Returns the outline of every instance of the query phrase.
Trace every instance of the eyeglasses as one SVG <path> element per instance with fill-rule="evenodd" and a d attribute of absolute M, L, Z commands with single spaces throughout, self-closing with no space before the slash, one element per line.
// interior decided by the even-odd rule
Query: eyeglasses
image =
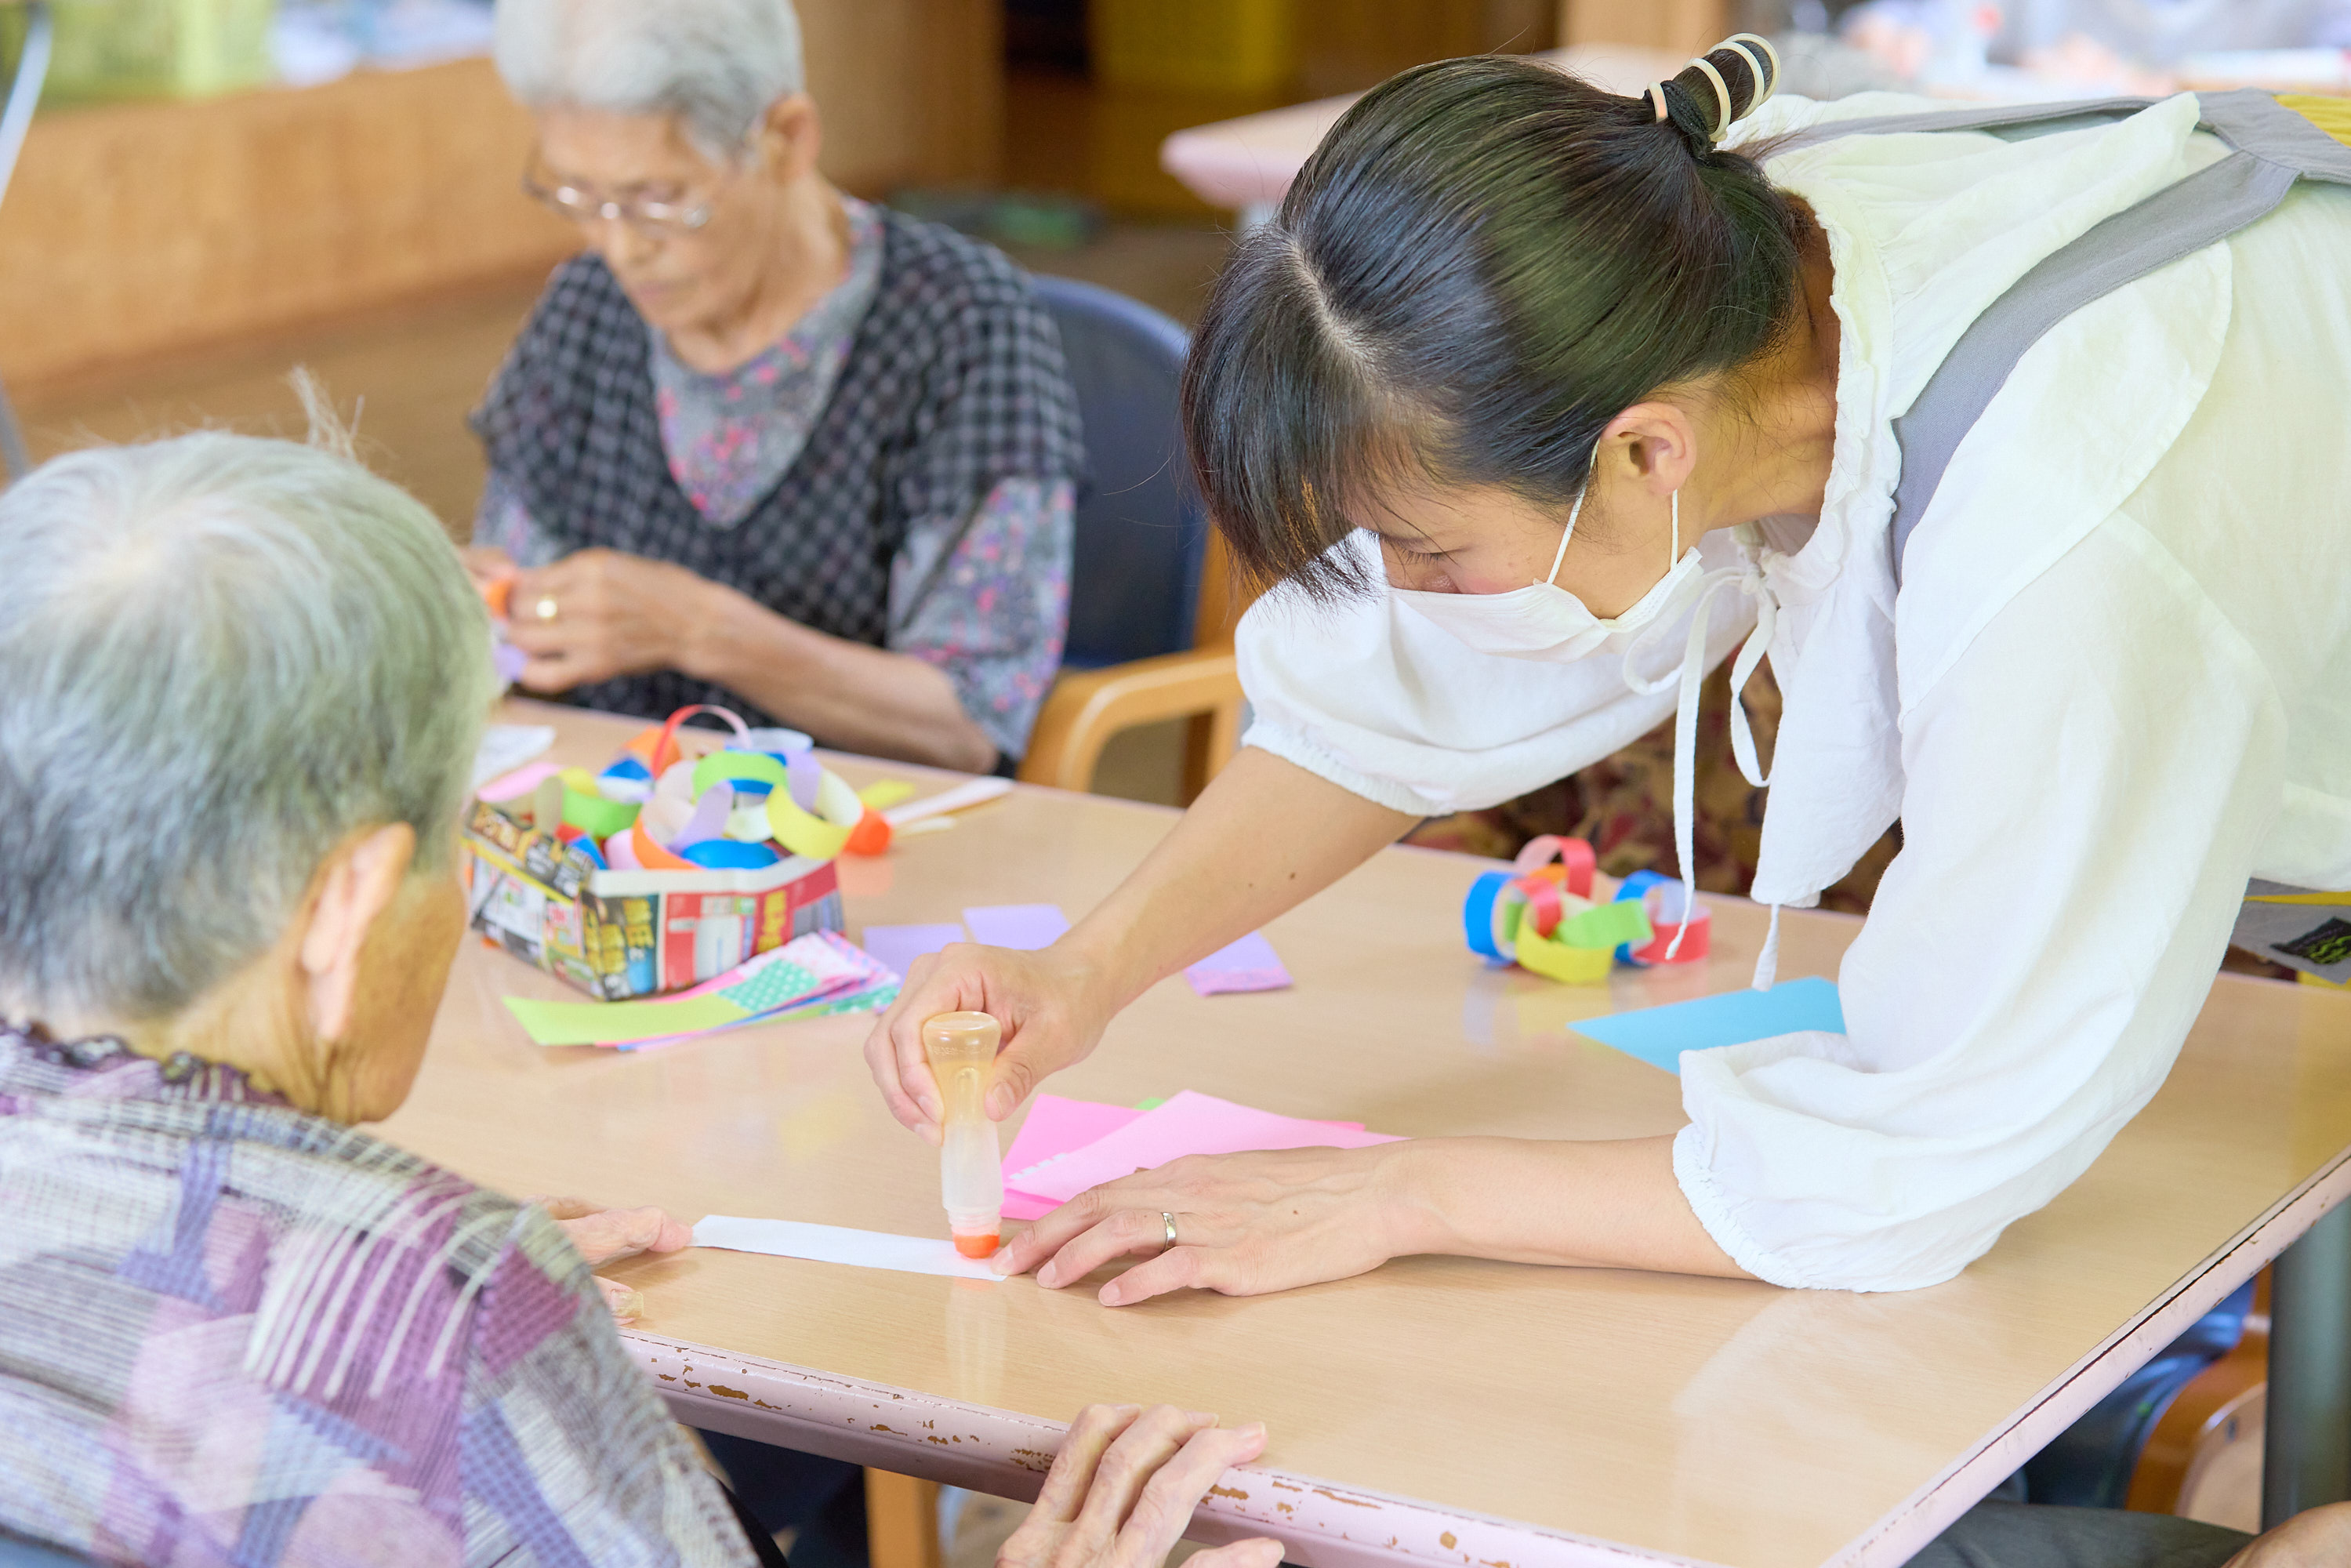
<path fill-rule="evenodd" d="M 713 212 L 707 202 L 689 205 L 637 199 L 609 201 L 565 184 L 544 183 L 534 171 L 524 174 L 520 184 L 525 193 L 559 214 L 582 224 L 596 221 L 618 221 L 648 236 L 675 235 L 698 230 L 708 223 Z"/>

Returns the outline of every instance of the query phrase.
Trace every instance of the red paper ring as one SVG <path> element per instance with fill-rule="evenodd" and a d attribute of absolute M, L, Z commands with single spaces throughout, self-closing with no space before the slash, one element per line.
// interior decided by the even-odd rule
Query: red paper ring
<path fill-rule="evenodd" d="M 747 738 L 747 728 L 743 720 L 730 710 L 717 705 L 694 704 L 680 707 L 670 716 L 662 727 L 650 766 L 653 776 L 656 780 L 671 763 L 680 759 L 674 737 L 684 720 L 698 714 L 711 714 L 724 718 L 734 729 L 739 738 Z"/>
<path fill-rule="evenodd" d="M 1541 877 L 1530 876 L 1518 879 L 1517 884 L 1524 894 L 1527 901 L 1527 910 L 1523 919 L 1531 921 L 1537 935 L 1547 938 L 1560 923 L 1562 914 L 1562 892 L 1554 883 Z"/>

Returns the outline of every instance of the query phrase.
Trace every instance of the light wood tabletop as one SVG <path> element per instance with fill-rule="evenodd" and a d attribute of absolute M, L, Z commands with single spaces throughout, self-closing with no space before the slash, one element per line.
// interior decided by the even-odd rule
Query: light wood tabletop
<path fill-rule="evenodd" d="M 1307 102 L 1174 132 L 1162 144 L 1161 165 L 1203 200 L 1214 205 L 1248 213 L 1277 204 L 1322 139 L 1358 95 L 1350 94 Z M 1665 50 L 1625 44 L 1586 44 L 1530 56 L 1583 77 L 1611 92 L 1630 95 L 1682 68 L 1685 57 Z"/>
<path fill-rule="evenodd" d="M 613 1270 L 645 1293 L 648 1315 L 626 1336 L 684 1420 L 1009 1495 L 1029 1496 L 1065 1421 L 1090 1400 L 1167 1401 L 1271 1427 L 1264 1460 L 1214 1493 L 1194 1524 L 1203 1540 L 1271 1531 L 1310 1568 L 1403 1561 L 1489 1568 L 1659 1560 L 1766 1568 L 1899 1563 L 2351 1188 L 2351 996 L 2223 975 L 2166 1087 L 2078 1183 L 1949 1285 L 1892 1296 L 1791 1292 L 1751 1283 L 1423 1257 L 1353 1280 L 1254 1300 L 1192 1294 L 1109 1311 L 1083 1289 L 1059 1292 L 703 1249 Z M 1480 967 L 1459 939 L 1460 897 L 1487 861 L 1399 847 L 1267 928 L 1297 984 L 1288 991 L 1199 998 L 1177 978 L 1121 1015 L 1096 1057 L 1050 1083 L 1061 1093 L 1122 1103 L 1192 1088 L 1290 1114 L 1356 1121 L 1395 1134 L 1606 1137 L 1667 1133 L 1682 1121 L 1675 1078 L 1564 1030 L 1576 1018 L 1746 985 L 1763 924 L 1757 909 L 1716 899 L 1712 960 L 1580 988 Z M 564 998 L 566 988 L 510 956 L 468 941 L 412 1100 L 382 1130 L 392 1139 L 501 1189 L 663 1205 L 689 1221 L 712 1211 L 943 1236 L 935 1154 L 885 1113 L 859 1054 L 868 1019 L 822 1019 L 736 1031 L 642 1054 L 534 1047 L 498 1002 L 506 995 Z M 840 862 L 852 936 L 868 923 L 951 922 L 968 904 L 1053 902 L 1075 916 L 1113 886 L 1173 821 L 1165 810 L 1027 788 L 875 860 Z M 1857 921 L 1792 910 L 1783 918 L 1782 976 L 1833 975 Z M 634 725 L 517 704 L 515 717 L 557 724 L 559 760 L 601 763 Z M 852 782 L 924 770 L 840 759 Z"/>

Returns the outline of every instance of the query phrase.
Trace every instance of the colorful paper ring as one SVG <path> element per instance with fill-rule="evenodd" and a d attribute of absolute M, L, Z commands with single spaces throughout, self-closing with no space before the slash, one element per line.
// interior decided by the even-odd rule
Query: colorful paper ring
<path fill-rule="evenodd" d="M 814 815 L 799 806 L 788 789 L 770 792 L 768 802 L 768 818 L 777 841 L 793 855 L 823 862 L 841 855 L 850 836 L 862 818 L 865 808 L 850 787 L 836 775 L 827 771 L 820 775 Z"/>

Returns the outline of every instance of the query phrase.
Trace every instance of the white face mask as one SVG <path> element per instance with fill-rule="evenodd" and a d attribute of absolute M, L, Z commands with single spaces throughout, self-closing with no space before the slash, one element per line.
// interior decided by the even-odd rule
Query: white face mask
<path fill-rule="evenodd" d="M 1611 620 L 1595 617 L 1576 596 L 1553 583 L 1590 486 L 1588 481 L 1575 499 L 1549 576 L 1526 587 L 1502 593 L 1477 594 L 1392 590 L 1392 596 L 1476 652 L 1497 655 L 1554 662 L 1573 661 L 1605 647 L 1622 647 L 1645 628 L 1686 606 L 1701 586 L 1700 554 L 1695 547 L 1685 555 L 1678 545 L 1678 491 L 1672 497 L 1672 539 L 1668 570 L 1633 607 Z"/>

